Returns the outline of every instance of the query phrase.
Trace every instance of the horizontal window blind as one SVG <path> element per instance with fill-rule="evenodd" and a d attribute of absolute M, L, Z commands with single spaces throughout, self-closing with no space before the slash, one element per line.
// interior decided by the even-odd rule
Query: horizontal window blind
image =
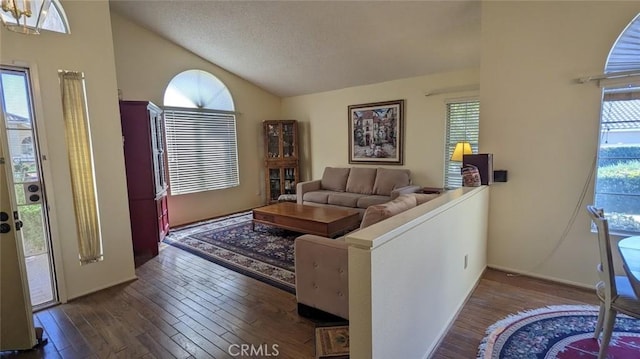
<path fill-rule="evenodd" d="M 474 154 L 478 152 L 479 124 L 479 115 L 480 105 L 478 100 L 466 100 L 468 101 L 452 102 L 447 103 L 446 122 L 445 155 L 444 162 L 445 166 L 444 171 L 444 186 L 447 188 L 462 187 L 462 177 L 460 172 L 462 163 L 450 160 L 457 142 L 470 142 Z"/>
<path fill-rule="evenodd" d="M 233 187 L 239 185 L 236 130 L 235 115 L 209 110 L 165 108 L 165 122 L 170 189 L 172 195 L 192 193 Z"/>

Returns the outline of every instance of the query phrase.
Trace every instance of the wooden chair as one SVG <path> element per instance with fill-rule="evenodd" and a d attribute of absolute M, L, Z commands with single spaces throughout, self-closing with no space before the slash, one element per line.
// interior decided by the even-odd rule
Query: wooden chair
<path fill-rule="evenodd" d="M 616 317 L 619 312 L 636 318 L 640 318 L 640 301 L 634 293 L 633 289 L 627 276 L 619 276 L 615 275 L 608 224 L 607 218 L 605 219 L 603 211 L 591 205 L 586 207 L 597 229 L 600 258 L 601 262 L 598 266 L 598 270 L 600 279 L 596 286 L 596 291 L 601 303 L 596 327 L 594 337 L 597 340 L 602 331 L 602 338 L 599 352 L 598 359 L 605 359 L 615 322 Z"/>

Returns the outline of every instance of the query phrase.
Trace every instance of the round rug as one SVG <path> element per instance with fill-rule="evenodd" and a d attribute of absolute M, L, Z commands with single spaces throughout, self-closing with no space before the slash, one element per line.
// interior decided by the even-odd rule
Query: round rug
<path fill-rule="evenodd" d="M 598 306 L 551 306 L 543 308 L 521 312 L 498 321 L 487 329 L 487 335 L 480 344 L 477 359 L 571 359 L 582 358 L 586 359 L 597 358 L 599 347 L 599 340 L 593 339 L 598 313 Z M 640 359 L 640 320 L 618 314 L 608 352 L 607 359 Z"/>

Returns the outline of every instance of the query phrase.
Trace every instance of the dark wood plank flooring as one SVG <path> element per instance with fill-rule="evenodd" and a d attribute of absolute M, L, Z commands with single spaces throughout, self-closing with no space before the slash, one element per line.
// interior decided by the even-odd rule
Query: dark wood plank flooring
<path fill-rule="evenodd" d="M 231 344 L 278 345 L 279 358 L 314 358 L 314 322 L 297 315 L 295 296 L 172 247 L 166 247 L 154 258 L 137 268 L 138 280 L 83 297 L 61 305 L 38 312 L 34 316 L 36 325 L 43 327 L 49 343 L 39 349 L 20 353 L 0 353 L 3 358 L 232 358 L 228 351 Z M 493 270 L 488 270 L 432 358 L 474 358 L 486 327 L 509 314 L 522 310 L 557 304 L 596 304 L 597 300 L 593 292 L 525 277 L 507 277 L 505 273 Z"/>
<path fill-rule="evenodd" d="M 433 359 L 451 359 L 476 358 L 478 346 L 485 334 L 486 328 L 495 322 L 509 315 L 525 310 L 543 307 L 550 305 L 564 305 L 599 304 L 598 300 L 594 290 L 573 287 L 547 281 L 524 276 L 509 276 L 505 273 L 497 270 L 487 269 L 483 275 L 478 285 L 452 325 L 445 337 L 431 357 Z"/>

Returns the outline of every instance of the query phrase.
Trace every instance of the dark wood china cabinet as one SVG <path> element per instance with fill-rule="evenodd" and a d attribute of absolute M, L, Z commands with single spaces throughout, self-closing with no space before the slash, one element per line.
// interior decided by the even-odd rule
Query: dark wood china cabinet
<path fill-rule="evenodd" d="M 166 161 L 165 144 L 164 121 L 161 109 L 150 101 L 120 101 L 121 122 L 124 145 L 124 150 L 131 226 L 134 255 L 139 256 L 154 256 L 158 254 L 158 244 L 169 233 L 169 223 L 167 201 Z"/>
<path fill-rule="evenodd" d="M 297 121 L 293 120 L 278 120 L 276 121 L 264 121 L 265 165 L 266 195 L 267 203 L 272 203 L 277 202 L 279 197 L 286 194 L 295 194 L 296 190 L 296 186 L 299 181 L 298 137 L 298 130 Z"/>

